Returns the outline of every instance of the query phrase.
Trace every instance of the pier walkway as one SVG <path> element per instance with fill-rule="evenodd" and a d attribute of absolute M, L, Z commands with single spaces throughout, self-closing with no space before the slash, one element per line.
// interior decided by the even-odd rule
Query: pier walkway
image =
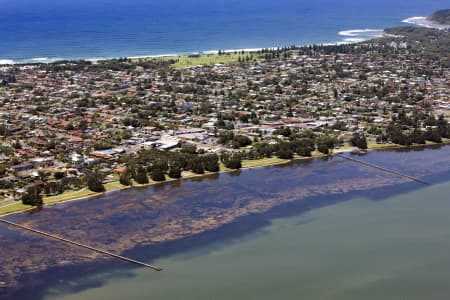
<path fill-rule="evenodd" d="M 35 229 L 22 225 L 0 218 L 0 222 L 20 229 L 28 231 L 56 240 L 64 242 L 71 245 L 86 249 L 108 256 L 127 262 L 144 267 L 150 268 L 155 271 L 162 271 L 163 269 L 146 263 L 129 258 L 119 255 L 103 250 L 93 247 L 86 245 L 60 237 L 53 234 L 47 233 L 43 231 Z"/>
<path fill-rule="evenodd" d="M 420 183 L 425 185 L 429 185 L 431 184 L 419 178 L 408 175 L 400 172 L 383 167 L 370 163 L 347 156 L 340 154 L 336 154 L 334 155 L 354 162 L 355 162 L 363 165 L 369 167 L 373 168 L 392 174 L 406 178 Z"/>

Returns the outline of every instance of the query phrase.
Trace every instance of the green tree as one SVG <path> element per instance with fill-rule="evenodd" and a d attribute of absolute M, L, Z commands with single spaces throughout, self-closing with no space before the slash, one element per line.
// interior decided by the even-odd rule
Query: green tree
<path fill-rule="evenodd" d="M 310 138 L 303 138 L 296 139 L 292 142 L 293 146 L 293 149 L 298 155 L 310 157 L 313 150 L 314 152 L 315 147 L 314 140 Z"/>
<path fill-rule="evenodd" d="M 230 154 L 232 155 L 225 154 L 223 158 L 222 159 L 225 166 L 230 169 L 240 169 L 242 166 L 241 156 L 238 154 Z"/>
<path fill-rule="evenodd" d="M 8 129 L 7 129 L 6 125 L 2 124 L 0 124 L 0 136 L 4 136 L 6 137 L 9 133 Z"/>
<path fill-rule="evenodd" d="M 204 168 L 206 171 L 213 172 L 218 172 L 220 168 L 219 165 L 219 158 L 217 154 L 207 154 L 202 157 L 203 161 Z"/>
<path fill-rule="evenodd" d="M 89 190 L 93 191 L 94 192 L 104 192 L 105 190 L 105 188 L 103 184 L 103 179 L 101 175 L 99 173 L 95 172 L 94 173 L 86 175 L 86 182 Z"/>
<path fill-rule="evenodd" d="M 351 141 L 352 145 L 361 149 L 367 149 L 367 140 L 365 136 L 365 135 L 356 134 L 352 137 Z"/>
<path fill-rule="evenodd" d="M 22 195 L 22 203 L 26 205 L 37 206 L 37 205 L 41 205 L 43 202 L 40 188 L 36 186 L 35 186 L 28 188 Z"/>
<path fill-rule="evenodd" d="M 136 182 L 140 184 L 145 184 L 149 183 L 149 181 L 146 170 L 145 169 L 142 165 L 137 165 L 139 166 L 136 166 L 134 175 L 133 177 Z"/>
<path fill-rule="evenodd" d="M 165 174 L 163 170 L 159 168 L 153 168 L 151 173 L 151 177 L 153 181 L 158 181 L 156 182 L 165 181 Z"/>
<path fill-rule="evenodd" d="M 204 172 L 204 168 L 202 160 L 200 157 L 196 156 L 189 162 L 189 167 L 192 171 L 193 172 L 197 174 L 203 174 Z"/>
<path fill-rule="evenodd" d="M 119 180 L 121 184 L 127 186 L 131 186 L 132 184 L 132 175 L 128 168 L 125 171 L 120 174 L 119 179 Z"/>
<path fill-rule="evenodd" d="M 283 128 L 276 129 L 273 133 L 273 135 L 281 135 L 287 137 L 291 136 L 293 133 L 291 129 L 286 127 L 281 127 Z"/>
<path fill-rule="evenodd" d="M 421 130 L 415 129 L 411 134 L 411 138 L 413 143 L 420 144 L 424 144 L 426 143 L 425 134 L 420 131 Z"/>
<path fill-rule="evenodd" d="M 440 115 L 437 121 L 438 130 L 440 135 L 443 137 L 447 138 L 450 137 L 450 127 L 448 124 L 448 122 L 443 115 Z"/>
<path fill-rule="evenodd" d="M 278 145 L 278 149 L 276 153 L 277 157 L 281 158 L 282 159 L 292 159 L 293 157 L 293 151 L 291 150 L 290 143 L 281 143 Z"/>
<path fill-rule="evenodd" d="M 440 133 L 439 128 L 435 129 L 433 129 L 429 127 L 426 132 L 425 135 L 426 140 L 428 140 L 437 143 L 441 143 L 442 141 L 442 139 Z"/>
<path fill-rule="evenodd" d="M 170 166 L 168 174 L 169 177 L 174 178 L 181 178 L 181 169 L 177 164 L 173 164 L 175 165 Z"/>
<path fill-rule="evenodd" d="M 83 131 L 87 129 L 88 128 L 88 124 L 86 120 L 81 120 L 78 125 L 78 129 Z"/>
<path fill-rule="evenodd" d="M 329 154 L 329 150 L 334 148 L 335 142 L 335 141 L 334 137 L 326 135 L 325 135 L 318 137 L 316 141 L 317 146 L 317 150 L 322 153 L 327 155 Z"/>
<path fill-rule="evenodd" d="M 251 140 L 247 136 L 239 135 L 237 135 L 233 137 L 232 142 L 233 148 L 237 149 L 241 147 L 244 147 L 252 144 Z"/>

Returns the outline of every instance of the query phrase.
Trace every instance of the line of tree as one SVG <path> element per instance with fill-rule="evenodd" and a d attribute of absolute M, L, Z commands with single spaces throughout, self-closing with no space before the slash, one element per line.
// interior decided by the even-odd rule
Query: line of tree
<path fill-rule="evenodd" d="M 40 187 L 38 186 L 34 186 L 27 188 L 27 189 L 22 195 L 22 203 L 26 205 L 36 206 L 41 205 L 43 204 L 42 191 Z"/>
<path fill-rule="evenodd" d="M 424 144 L 428 141 L 438 143 L 442 143 L 442 138 L 450 138 L 450 127 L 444 117 L 440 116 L 437 120 L 433 117 L 432 117 L 425 121 L 425 125 L 427 126 L 425 131 L 423 131 L 416 126 L 411 128 L 401 125 L 396 122 L 392 122 L 387 126 L 385 135 L 384 133 L 376 139 L 379 141 L 390 141 L 397 144 L 408 146 L 414 144 Z"/>
<path fill-rule="evenodd" d="M 266 157 L 267 158 L 274 156 L 284 159 L 292 159 L 295 154 L 306 157 L 311 156 L 316 149 L 324 154 L 329 154 L 331 148 L 332 149 L 341 142 L 333 135 L 324 134 L 316 136 L 316 134 L 311 131 L 305 131 L 301 133 L 295 133 L 287 129 L 278 129 L 276 133 L 289 138 L 273 143 L 269 142 L 258 142 L 254 144 L 252 150 L 241 153 L 242 159 L 258 159 Z"/>
<path fill-rule="evenodd" d="M 103 184 L 103 176 L 97 172 L 87 173 L 85 178 L 88 189 L 94 192 L 104 192 L 105 190 L 105 188 Z"/>
<path fill-rule="evenodd" d="M 126 164 L 126 171 L 120 175 L 120 182 L 125 185 L 131 185 L 133 180 L 140 184 L 148 184 L 150 178 L 154 181 L 165 181 L 167 176 L 171 178 L 180 178 L 182 171 L 190 171 L 197 174 L 203 174 L 206 172 L 218 172 L 220 168 L 218 155 L 214 153 L 206 153 L 196 150 L 195 146 L 186 145 L 178 151 L 162 151 L 154 149 L 141 149 L 136 156 L 127 156 L 120 159 Z"/>
<path fill-rule="evenodd" d="M 352 137 L 351 142 L 351 144 L 354 146 L 364 150 L 368 148 L 366 136 L 362 134 L 356 134 Z"/>

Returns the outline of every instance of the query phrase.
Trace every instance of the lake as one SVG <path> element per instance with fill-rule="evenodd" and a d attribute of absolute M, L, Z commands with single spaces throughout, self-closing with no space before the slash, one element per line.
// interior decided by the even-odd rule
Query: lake
<path fill-rule="evenodd" d="M 9 216 L 10 220 L 157 265 L 164 268 L 164 272 L 152 272 L 36 236 L 2 227 L 0 231 L 2 250 L 0 277 L 9 287 L 0 291 L 0 297 L 11 299 L 135 299 L 176 299 L 182 297 L 188 299 L 288 299 L 300 296 L 312 299 L 398 299 L 403 296 L 408 299 L 440 299 L 449 292 L 450 259 L 446 256 L 450 248 L 450 204 L 447 198 L 450 191 L 450 146 L 404 151 L 376 151 L 356 158 L 401 171 L 431 183 L 426 185 L 339 158 L 300 161 L 289 164 L 164 184 L 143 189 L 131 189 L 88 200 L 60 204 L 27 214 L 23 213 Z"/>
<path fill-rule="evenodd" d="M 71 281 L 62 281 L 61 287 L 49 289 L 44 299 L 84 300 L 91 299 L 225 299 L 429 299 L 445 299 L 450 293 L 450 202 L 448 197 L 450 182 L 388 198 L 383 201 L 374 201 L 361 197 L 306 213 L 300 216 L 273 219 L 268 226 L 243 237 L 209 245 L 154 261 L 158 265 L 164 266 L 167 270 L 158 274 L 144 269 L 134 269 L 126 278 L 121 271 L 110 272 L 82 278 L 88 282 L 100 278 L 105 280 L 102 286 L 73 294 L 71 290 L 65 290 L 64 285 L 71 285 Z"/>

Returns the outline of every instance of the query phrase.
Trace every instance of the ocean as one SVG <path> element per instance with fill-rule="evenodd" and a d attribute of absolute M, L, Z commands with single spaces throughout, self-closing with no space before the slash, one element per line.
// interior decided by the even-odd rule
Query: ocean
<path fill-rule="evenodd" d="M 427 16 L 439 9 L 448 8 L 448 0 L 339 0 L 278 0 L 241 1 L 235 0 L 84 0 L 73 1 L 65 0 L 0 0 L 0 30 L 2 37 L 0 43 L 0 63 L 47 62 L 64 59 L 90 59 L 196 53 L 219 50 L 247 49 L 320 43 L 355 42 L 379 36 L 383 28 L 394 26 L 405 25 L 404 20 L 413 18 Z"/>

